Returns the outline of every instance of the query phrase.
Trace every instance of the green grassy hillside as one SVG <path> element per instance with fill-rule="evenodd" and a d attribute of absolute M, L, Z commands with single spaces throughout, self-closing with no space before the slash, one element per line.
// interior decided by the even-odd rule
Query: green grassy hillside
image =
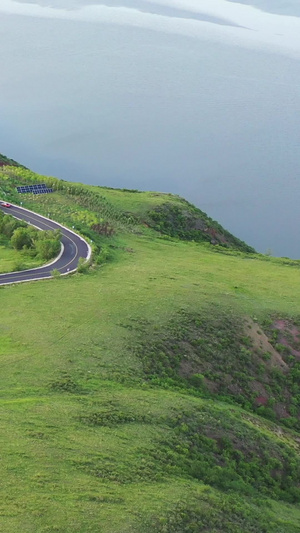
<path fill-rule="evenodd" d="M 258 255 L 195 207 L 172 195 L 126 191 L 80 185 L 39 176 L 23 169 L 3 167 L 0 176 L 1 193 L 10 201 L 20 201 L 14 187 L 19 183 L 47 182 L 55 188 L 54 194 L 22 197 L 23 204 L 75 228 L 93 241 L 94 264 L 84 273 L 65 278 L 0 288 L 1 308 L 0 335 L 1 372 L 0 381 L 1 440 L 1 504 L 0 529 L 6 532 L 99 532 L 110 533 L 255 532 L 298 533 L 300 526 L 300 351 L 299 262 Z"/>
<path fill-rule="evenodd" d="M 12 159 L 9 158 L 2 154 L 0 154 L 0 167 L 7 166 L 15 166 L 23 168 L 26 168 L 24 167 Z"/>

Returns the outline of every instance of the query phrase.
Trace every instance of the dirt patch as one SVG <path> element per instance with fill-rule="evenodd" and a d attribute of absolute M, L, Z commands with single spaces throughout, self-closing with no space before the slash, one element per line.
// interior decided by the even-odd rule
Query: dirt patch
<path fill-rule="evenodd" d="M 254 406 L 257 407 L 264 406 L 268 406 L 269 398 L 269 394 L 265 387 L 265 385 L 259 381 L 255 380 L 251 383 L 251 388 L 253 392 L 257 394 L 257 396 L 254 401 Z"/>
<path fill-rule="evenodd" d="M 291 322 L 287 320 L 281 319 L 277 319 L 274 323 L 273 328 L 279 332 L 278 337 L 278 342 L 289 349 L 290 353 L 300 360 L 300 328 Z"/>
<path fill-rule="evenodd" d="M 258 406 L 266 406 L 268 403 L 268 397 L 264 396 L 258 396 L 255 401 L 255 404 Z"/>
<path fill-rule="evenodd" d="M 246 327 L 245 332 L 251 339 L 253 343 L 253 348 L 259 353 L 265 354 L 269 354 L 270 359 L 266 362 L 270 365 L 279 368 L 283 371 L 287 371 L 288 367 L 281 355 L 272 345 L 269 341 L 267 336 L 261 329 L 259 325 L 249 318 L 246 321 Z"/>
<path fill-rule="evenodd" d="M 279 419 L 289 418 L 290 414 L 288 407 L 281 402 L 282 403 L 276 403 L 274 406 L 274 411 Z"/>

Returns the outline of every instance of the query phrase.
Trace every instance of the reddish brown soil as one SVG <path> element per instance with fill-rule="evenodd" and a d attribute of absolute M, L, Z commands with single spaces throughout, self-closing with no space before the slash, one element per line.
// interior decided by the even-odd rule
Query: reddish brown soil
<path fill-rule="evenodd" d="M 268 398 L 263 396 L 258 396 L 255 401 L 256 405 L 260 406 L 263 405 L 263 406 L 267 405 L 268 401 Z"/>
<path fill-rule="evenodd" d="M 16 164 L 14 164 L 14 163 L 1 160 L 0 161 L 0 167 L 7 166 L 16 166 Z"/>
<path fill-rule="evenodd" d="M 300 329 L 296 326 L 287 320 L 278 319 L 274 323 L 274 328 L 280 332 L 278 339 L 278 342 L 283 345 L 288 347 L 292 355 L 300 359 Z"/>
<path fill-rule="evenodd" d="M 246 331 L 247 335 L 249 335 L 252 340 L 254 349 L 260 352 L 264 352 L 269 353 L 271 357 L 269 363 L 271 365 L 279 368 L 284 371 L 288 368 L 280 353 L 271 345 L 267 336 L 261 329 L 258 324 L 254 322 L 249 318 L 246 323 L 247 328 Z"/>

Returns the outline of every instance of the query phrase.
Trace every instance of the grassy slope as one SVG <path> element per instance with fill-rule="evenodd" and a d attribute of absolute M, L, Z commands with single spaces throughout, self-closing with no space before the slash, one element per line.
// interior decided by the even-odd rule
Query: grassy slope
<path fill-rule="evenodd" d="M 14 166 L 21 166 L 20 164 L 15 161 L 2 154 L 0 154 L 0 167 L 9 165 Z M 21 167 L 24 168 L 26 167 Z"/>
<path fill-rule="evenodd" d="M 117 233 L 111 238 L 93 235 L 97 245 L 105 243 L 111 254 L 111 261 L 85 275 L 0 289 L 1 301 L 0 343 L 1 365 L 0 390 L 1 430 L 1 508 L 0 522 L 2 531 L 77 532 L 215 531 L 296 532 L 300 526 L 300 504 L 284 501 L 284 492 L 297 483 L 288 479 L 291 466 L 297 476 L 299 437 L 293 431 L 200 391 L 188 388 L 185 383 L 169 385 L 163 368 L 160 377 L 166 379 L 159 385 L 144 372 L 143 337 L 150 340 L 170 329 L 170 321 L 179 319 L 182 313 L 205 314 L 208 321 L 215 312 L 254 317 L 260 321 L 273 312 L 294 318 L 299 312 L 299 270 L 296 261 L 289 266 L 279 260 L 220 253 L 208 245 L 162 239 L 150 229 L 114 219 L 114 211 L 109 222 L 116 225 Z M 38 210 L 84 227 L 93 222 L 89 217 L 99 217 L 96 210 L 78 205 L 77 199 L 59 192 L 52 196 L 33 198 L 27 204 Z M 107 190 L 110 202 L 118 209 L 135 213 L 148 212 L 148 200 L 160 202 L 162 197 Z M 283 488 L 278 492 L 268 473 L 277 474 Z M 237 451 L 243 453 L 250 468 L 246 476 Z M 234 479 L 231 466 L 241 473 L 239 479 Z"/>

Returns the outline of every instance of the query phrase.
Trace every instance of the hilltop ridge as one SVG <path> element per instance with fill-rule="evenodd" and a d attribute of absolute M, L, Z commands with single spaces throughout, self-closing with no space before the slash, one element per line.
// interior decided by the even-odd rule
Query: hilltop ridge
<path fill-rule="evenodd" d="M 15 166 L 25 168 L 17 162 L 12 159 L 11 159 L 0 153 L 0 167 L 7 166 Z"/>
<path fill-rule="evenodd" d="M 15 203 L 21 200 L 15 189 L 17 186 L 40 182 L 44 182 L 55 191 L 61 194 L 70 195 L 75 199 L 77 204 L 86 207 L 87 205 L 99 215 L 103 215 L 113 223 L 113 217 L 124 221 L 147 226 L 164 235 L 183 240 L 199 242 L 206 242 L 255 254 L 255 250 L 223 228 L 220 224 L 212 219 L 205 213 L 183 198 L 169 193 L 147 192 L 125 189 L 117 189 L 99 186 L 95 187 L 78 183 L 67 182 L 57 178 L 38 175 L 13 161 L 9 159 L 10 163 L 2 177 L 2 190 L 5 183 L 5 192 Z M 0 155 L 0 162 L 2 157 L 3 167 L 7 158 Z M 96 230 L 97 223 L 90 228 Z M 5 175 L 10 178 L 4 181 Z"/>

